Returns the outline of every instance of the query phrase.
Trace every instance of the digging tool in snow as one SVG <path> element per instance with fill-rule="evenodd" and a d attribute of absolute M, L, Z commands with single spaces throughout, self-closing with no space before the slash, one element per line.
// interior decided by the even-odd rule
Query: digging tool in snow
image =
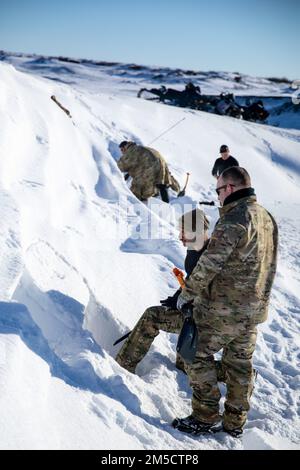
<path fill-rule="evenodd" d="M 215 201 L 199 201 L 199 204 L 202 205 L 206 205 L 213 206 L 215 205 Z"/>
<path fill-rule="evenodd" d="M 193 307 L 189 305 L 183 314 L 184 318 L 183 324 L 178 339 L 176 350 L 182 359 L 188 364 L 192 364 L 194 360 L 197 349 L 198 339 L 198 330 L 193 318 Z M 182 289 L 185 288 L 184 273 L 176 267 L 172 270 L 177 279 Z"/>
<path fill-rule="evenodd" d="M 57 99 L 54 94 L 53 96 L 52 94 L 51 99 L 68 115 L 68 117 L 72 118 L 70 111 L 63 106 L 62 105 Z"/>
<path fill-rule="evenodd" d="M 179 335 L 177 344 L 176 349 L 177 352 L 186 364 L 193 364 L 194 360 L 196 354 L 198 341 L 198 332 L 197 327 L 193 318 L 193 313 L 192 309 L 189 309 L 187 314 L 184 320 L 181 331 Z"/>
<path fill-rule="evenodd" d="M 193 363 L 197 349 L 198 335 L 198 331 L 195 323 L 193 317 L 193 310 L 190 306 L 186 311 L 184 315 L 183 324 L 178 339 L 176 350 L 187 364 Z M 185 288 L 184 274 L 179 268 L 173 268 L 173 272 L 177 279 L 179 283 L 181 288 Z M 113 347 L 122 341 L 126 339 L 130 335 L 132 331 L 130 331 L 118 339 L 113 343 Z"/>
<path fill-rule="evenodd" d="M 179 269 L 175 267 L 173 270 L 173 272 L 177 279 L 179 283 L 182 288 L 184 287 L 184 273 Z M 113 343 L 113 346 L 115 346 L 124 340 L 131 334 L 132 330 L 130 331 L 118 339 Z"/>
<path fill-rule="evenodd" d="M 122 341 L 124 340 L 131 334 L 132 330 L 130 331 L 118 339 L 113 343 L 113 347 L 114 346 L 118 344 Z"/>
<path fill-rule="evenodd" d="M 186 190 L 189 179 L 190 173 L 187 172 L 186 180 L 185 184 L 183 188 L 177 195 L 177 197 L 183 197 L 185 194 L 185 190 Z"/>

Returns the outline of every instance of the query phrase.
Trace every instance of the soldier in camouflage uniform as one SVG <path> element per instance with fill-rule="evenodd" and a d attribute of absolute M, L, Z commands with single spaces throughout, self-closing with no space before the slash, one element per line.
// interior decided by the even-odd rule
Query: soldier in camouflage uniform
<path fill-rule="evenodd" d="M 195 434 L 217 431 L 221 426 L 221 418 L 219 414 L 220 393 L 217 382 L 217 373 L 214 363 L 214 354 L 223 349 L 222 362 L 225 369 L 227 392 L 224 413 L 222 419 L 222 429 L 234 436 L 241 435 L 250 405 L 249 401 L 253 387 L 252 357 L 255 349 L 257 333 L 257 324 L 266 321 L 270 294 L 276 268 L 278 236 L 277 226 L 272 216 L 261 206 L 257 203 L 248 173 L 241 167 L 232 167 L 223 172 L 217 182 L 217 192 L 221 205 L 220 216 L 205 252 L 194 269 L 178 299 L 177 308 L 183 312 L 192 302 L 194 319 L 198 328 L 198 348 L 194 362 L 187 370 L 193 392 L 192 403 L 192 414 L 185 418 L 174 419 L 173 426 L 183 432 Z"/>
<path fill-rule="evenodd" d="M 117 355 L 116 360 L 121 366 L 134 374 L 137 364 L 141 361 L 148 351 L 152 343 L 161 330 L 171 333 L 175 333 L 179 334 L 183 323 L 183 315 L 176 309 L 177 299 L 182 289 L 178 289 L 173 296 L 161 301 L 162 306 L 155 306 L 151 307 L 146 310 Z M 185 261 L 185 269 L 188 277 L 191 274 L 199 259 L 207 247 L 209 222 L 202 210 L 198 209 L 194 210 L 183 215 L 179 220 L 180 239 L 185 247 L 187 247 L 187 255 Z M 184 371 L 185 366 L 181 358 L 177 356 L 176 366 Z M 220 367 L 219 373 L 220 379 L 222 373 Z"/>
<path fill-rule="evenodd" d="M 169 202 L 167 187 L 171 187 L 176 192 L 180 191 L 180 186 L 176 179 L 172 176 L 164 159 L 159 152 L 151 148 L 140 146 L 133 142 L 122 141 L 119 147 L 122 153 L 122 156 L 117 163 L 120 170 L 132 178 L 131 189 L 133 193 L 139 200 L 144 201 L 153 196 L 160 194 L 164 202 Z"/>

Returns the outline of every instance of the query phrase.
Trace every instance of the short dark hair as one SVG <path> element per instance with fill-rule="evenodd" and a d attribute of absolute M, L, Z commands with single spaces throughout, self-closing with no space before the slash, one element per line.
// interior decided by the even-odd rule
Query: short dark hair
<path fill-rule="evenodd" d="M 225 182 L 229 180 L 230 180 L 237 185 L 240 186 L 250 187 L 251 185 L 251 180 L 250 176 L 247 171 L 243 168 L 238 166 L 235 166 L 228 168 L 223 171 L 220 176 Z"/>
<path fill-rule="evenodd" d="M 127 141 L 122 141 L 119 145 L 119 147 L 120 149 L 125 147 L 129 142 Z"/>
<path fill-rule="evenodd" d="M 220 149 L 220 153 L 223 153 L 229 151 L 229 147 L 227 145 L 223 144 L 224 145 L 221 145 Z"/>

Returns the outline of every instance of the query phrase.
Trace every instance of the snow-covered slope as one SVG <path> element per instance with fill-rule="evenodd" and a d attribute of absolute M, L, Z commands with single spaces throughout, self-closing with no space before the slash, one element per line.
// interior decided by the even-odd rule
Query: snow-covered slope
<path fill-rule="evenodd" d="M 243 95 L 249 94 L 262 96 L 266 95 L 279 96 L 288 96 L 291 92 L 291 82 L 285 79 L 255 77 L 244 74 L 227 72 L 183 70 L 165 67 L 145 66 L 141 65 L 67 58 L 69 57 L 49 57 L 32 54 L 12 53 L 0 51 L 0 60 L 13 64 L 17 68 L 61 82 L 74 85 L 87 81 L 89 89 L 97 86 L 98 80 L 102 82 L 101 88 L 108 86 L 109 90 L 115 88 L 118 92 L 123 91 L 127 94 L 134 90 L 134 86 L 153 86 L 162 84 L 166 86 L 177 86 L 192 80 L 199 85 L 205 94 L 216 94 L 226 90 Z"/>
<path fill-rule="evenodd" d="M 93 81 L 77 79 L 77 85 L 60 83 L 60 70 L 53 70 L 57 81 L 18 71 L 11 65 L 0 63 L 0 381 L 0 448 L 187 449 L 245 449 L 294 448 L 300 442 L 297 424 L 297 391 L 299 387 L 299 354 L 298 325 L 300 281 L 300 257 L 298 247 L 300 219 L 300 131 L 280 129 L 143 101 L 132 96 L 130 85 L 118 94 L 115 80 L 111 85 L 106 76 L 102 89 L 98 78 L 96 91 Z M 190 391 L 186 377 L 174 368 L 176 336 L 161 333 L 134 376 L 123 370 L 113 361 L 117 350 L 111 343 L 134 325 L 146 307 L 156 304 L 178 286 L 170 273 L 174 264 L 182 268 L 184 251 L 177 239 L 175 226 L 176 216 L 183 208 L 195 207 L 199 199 L 215 199 L 211 168 L 221 143 L 227 143 L 240 163 L 249 170 L 260 201 L 274 214 L 280 225 L 280 262 L 271 304 L 269 322 L 261 326 L 254 362 L 259 375 L 243 440 L 236 440 L 221 433 L 213 437 L 190 438 L 172 429 L 170 423 L 175 416 L 185 416 L 190 410 Z M 116 165 L 119 141 L 130 138 L 147 145 L 164 130 L 185 117 L 181 123 L 154 144 L 169 162 L 172 172 L 183 184 L 187 170 L 192 174 L 186 198 L 173 198 L 169 207 L 154 199 L 146 207 L 131 194 Z M 71 120 L 49 97 L 54 94 L 71 113 Z M 207 212 L 213 224 L 217 217 L 217 209 L 208 207 Z M 153 237 L 146 237 L 151 228 Z"/>
<path fill-rule="evenodd" d="M 137 96 L 138 89 L 145 88 L 158 88 L 162 85 L 180 90 L 184 90 L 184 85 L 190 81 L 201 87 L 202 93 L 210 95 L 218 95 L 222 92 L 234 93 L 239 104 L 246 105 L 247 97 L 252 101 L 252 97 L 260 97 L 263 101 L 265 107 L 270 114 L 266 122 L 274 126 L 300 130 L 300 107 L 293 104 L 292 98 L 297 96 L 297 92 L 293 87 L 293 83 L 285 79 L 254 77 L 243 74 L 226 72 L 182 70 L 165 67 L 146 66 L 134 64 L 113 63 L 80 59 L 73 59 L 66 57 L 48 57 L 31 54 L 10 53 L 0 50 L 0 61 L 12 64 L 19 70 L 41 76 L 60 83 L 68 84 L 79 91 L 92 90 L 96 93 L 101 91 L 118 96 Z"/>

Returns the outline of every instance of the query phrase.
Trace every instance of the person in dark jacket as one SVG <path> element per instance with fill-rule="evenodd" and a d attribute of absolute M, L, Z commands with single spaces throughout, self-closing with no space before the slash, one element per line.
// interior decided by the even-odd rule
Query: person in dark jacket
<path fill-rule="evenodd" d="M 234 166 L 239 166 L 239 163 L 234 157 L 230 155 L 230 151 L 228 146 L 226 145 L 221 145 L 220 150 L 221 157 L 217 158 L 215 162 L 212 171 L 212 175 L 217 179 L 218 179 L 222 172 L 227 169 Z"/>
<path fill-rule="evenodd" d="M 176 309 L 177 300 L 181 292 L 180 288 L 173 295 L 161 301 L 161 305 L 148 307 L 125 342 L 118 354 L 116 360 L 119 364 L 130 372 L 134 373 L 137 365 L 144 357 L 150 348 L 152 343 L 161 330 L 171 333 L 180 333 L 184 319 L 183 315 Z M 185 214 L 179 219 L 180 240 L 187 249 L 187 254 L 185 260 L 185 267 L 187 278 L 191 275 L 201 256 L 206 249 L 208 244 L 208 234 L 209 222 L 203 211 L 199 209 L 195 209 Z M 176 364 L 178 368 L 184 370 L 184 365 L 183 361 L 177 358 Z"/>

